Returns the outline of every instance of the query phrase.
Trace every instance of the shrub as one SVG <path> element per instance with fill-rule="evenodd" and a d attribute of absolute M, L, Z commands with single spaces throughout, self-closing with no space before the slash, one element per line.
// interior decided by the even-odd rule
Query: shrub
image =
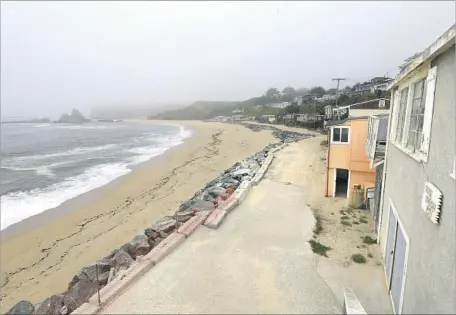
<path fill-rule="evenodd" d="M 356 263 L 361 264 L 366 263 L 366 258 L 361 254 L 353 254 L 351 257 L 352 260 Z"/>
<path fill-rule="evenodd" d="M 317 235 L 321 233 L 323 231 L 322 220 L 320 215 L 315 215 L 316 222 L 315 226 L 313 230 L 314 234 Z"/>
<path fill-rule="evenodd" d="M 331 250 L 331 248 L 314 240 L 309 240 L 308 242 L 310 243 L 312 250 L 315 253 L 322 256 L 327 257 L 327 251 L 330 250 Z"/>
<path fill-rule="evenodd" d="M 376 244 L 377 240 L 368 235 L 366 236 L 364 236 L 363 241 L 364 244 Z"/>
<path fill-rule="evenodd" d="M 349 221 L 343 220 L 340 221 L 342 225 L 348 226 L 352 226 L 352 225 Z"/>

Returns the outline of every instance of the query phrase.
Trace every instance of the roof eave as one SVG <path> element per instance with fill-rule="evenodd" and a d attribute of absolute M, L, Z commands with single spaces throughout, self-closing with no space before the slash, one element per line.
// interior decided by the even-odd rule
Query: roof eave
<path fill-rule="evenodd" d="M 443 34 L 427 48 L 420 53 L 414 60 L 401 71 L 399 73 L 394 80 L 388 85 L 387 89 L 388 91 L 392 89 L 398 85 L 400 81 L 417 68 L 425 62 L 434 58 L 445 51 L 455 43 L 456 25 L 454 24 Z"/>

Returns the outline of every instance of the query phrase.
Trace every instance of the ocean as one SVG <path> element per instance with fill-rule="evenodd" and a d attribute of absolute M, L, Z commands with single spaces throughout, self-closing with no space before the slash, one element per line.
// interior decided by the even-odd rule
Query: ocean
<path fill-rule="evenodd" d="M 55 124 L 1 124 L 1 137 L 0 156 L 1 160 L 0 177 L 1 217 L 1 229 L 49 209 L 57 207 L 67 200 L 107 184 L 117 178 L 130 172 L 137 165 L 163 153 L 168 149 L 183 143 L 185 139 L 191 136 L 191 132 L 183 127 L 175 125 L 159 125 L 122 122 L 93 122 L 79 125 Z"/>

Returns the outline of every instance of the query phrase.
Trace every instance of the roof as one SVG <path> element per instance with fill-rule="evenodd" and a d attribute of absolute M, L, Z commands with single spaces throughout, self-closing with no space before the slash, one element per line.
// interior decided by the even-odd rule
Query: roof
<path fill-rule="evenodd" d="M 378 109 L 380 108 L 389 109 L 390 101 L 389 99 L 385 98 L 380 98 L 372 100 L 342 106 L 340 106 L 334 109 L 343 109 L 355 107 L 358 109 Z M 379 107 L 379 101 L 381 100 L 385 100 L 385 107 Z"/>
<path fill-rule="evenodd" d="M 424 50 L 411 62 L 405 67 L 399 73 L 394 80 L 388 87 L 389 90 L 398 85 L 398 83 L 414 70 L 425 62 L 433 59 L 448 49 L 455 44 L 456 24 L 453 24 L 452 26 L 428 47 Z"/>
<path fill-rule="evenodd" d="M 361 116 L 357 117 L 349 117 L 345 119 L 338 120 L 334 120 L 328 121 L 326 122 L 325 127 L 339 125 L 343 124 L 348 121 L 357 120 L 367 120 L 369 116 Z"/>

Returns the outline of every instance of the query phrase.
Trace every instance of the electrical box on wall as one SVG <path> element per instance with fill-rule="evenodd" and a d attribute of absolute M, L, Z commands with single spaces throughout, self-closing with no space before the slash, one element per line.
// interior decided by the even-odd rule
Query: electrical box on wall
<path fill-rule="evenodd" d="M 430 182 L 425 183 L 424 191 L 422 197 L 422 202 L 421 204 L 422 208 L 427 214 L 433 223 L 438 224 L 439 222 L 443 196 L 440 190 Z"/>

